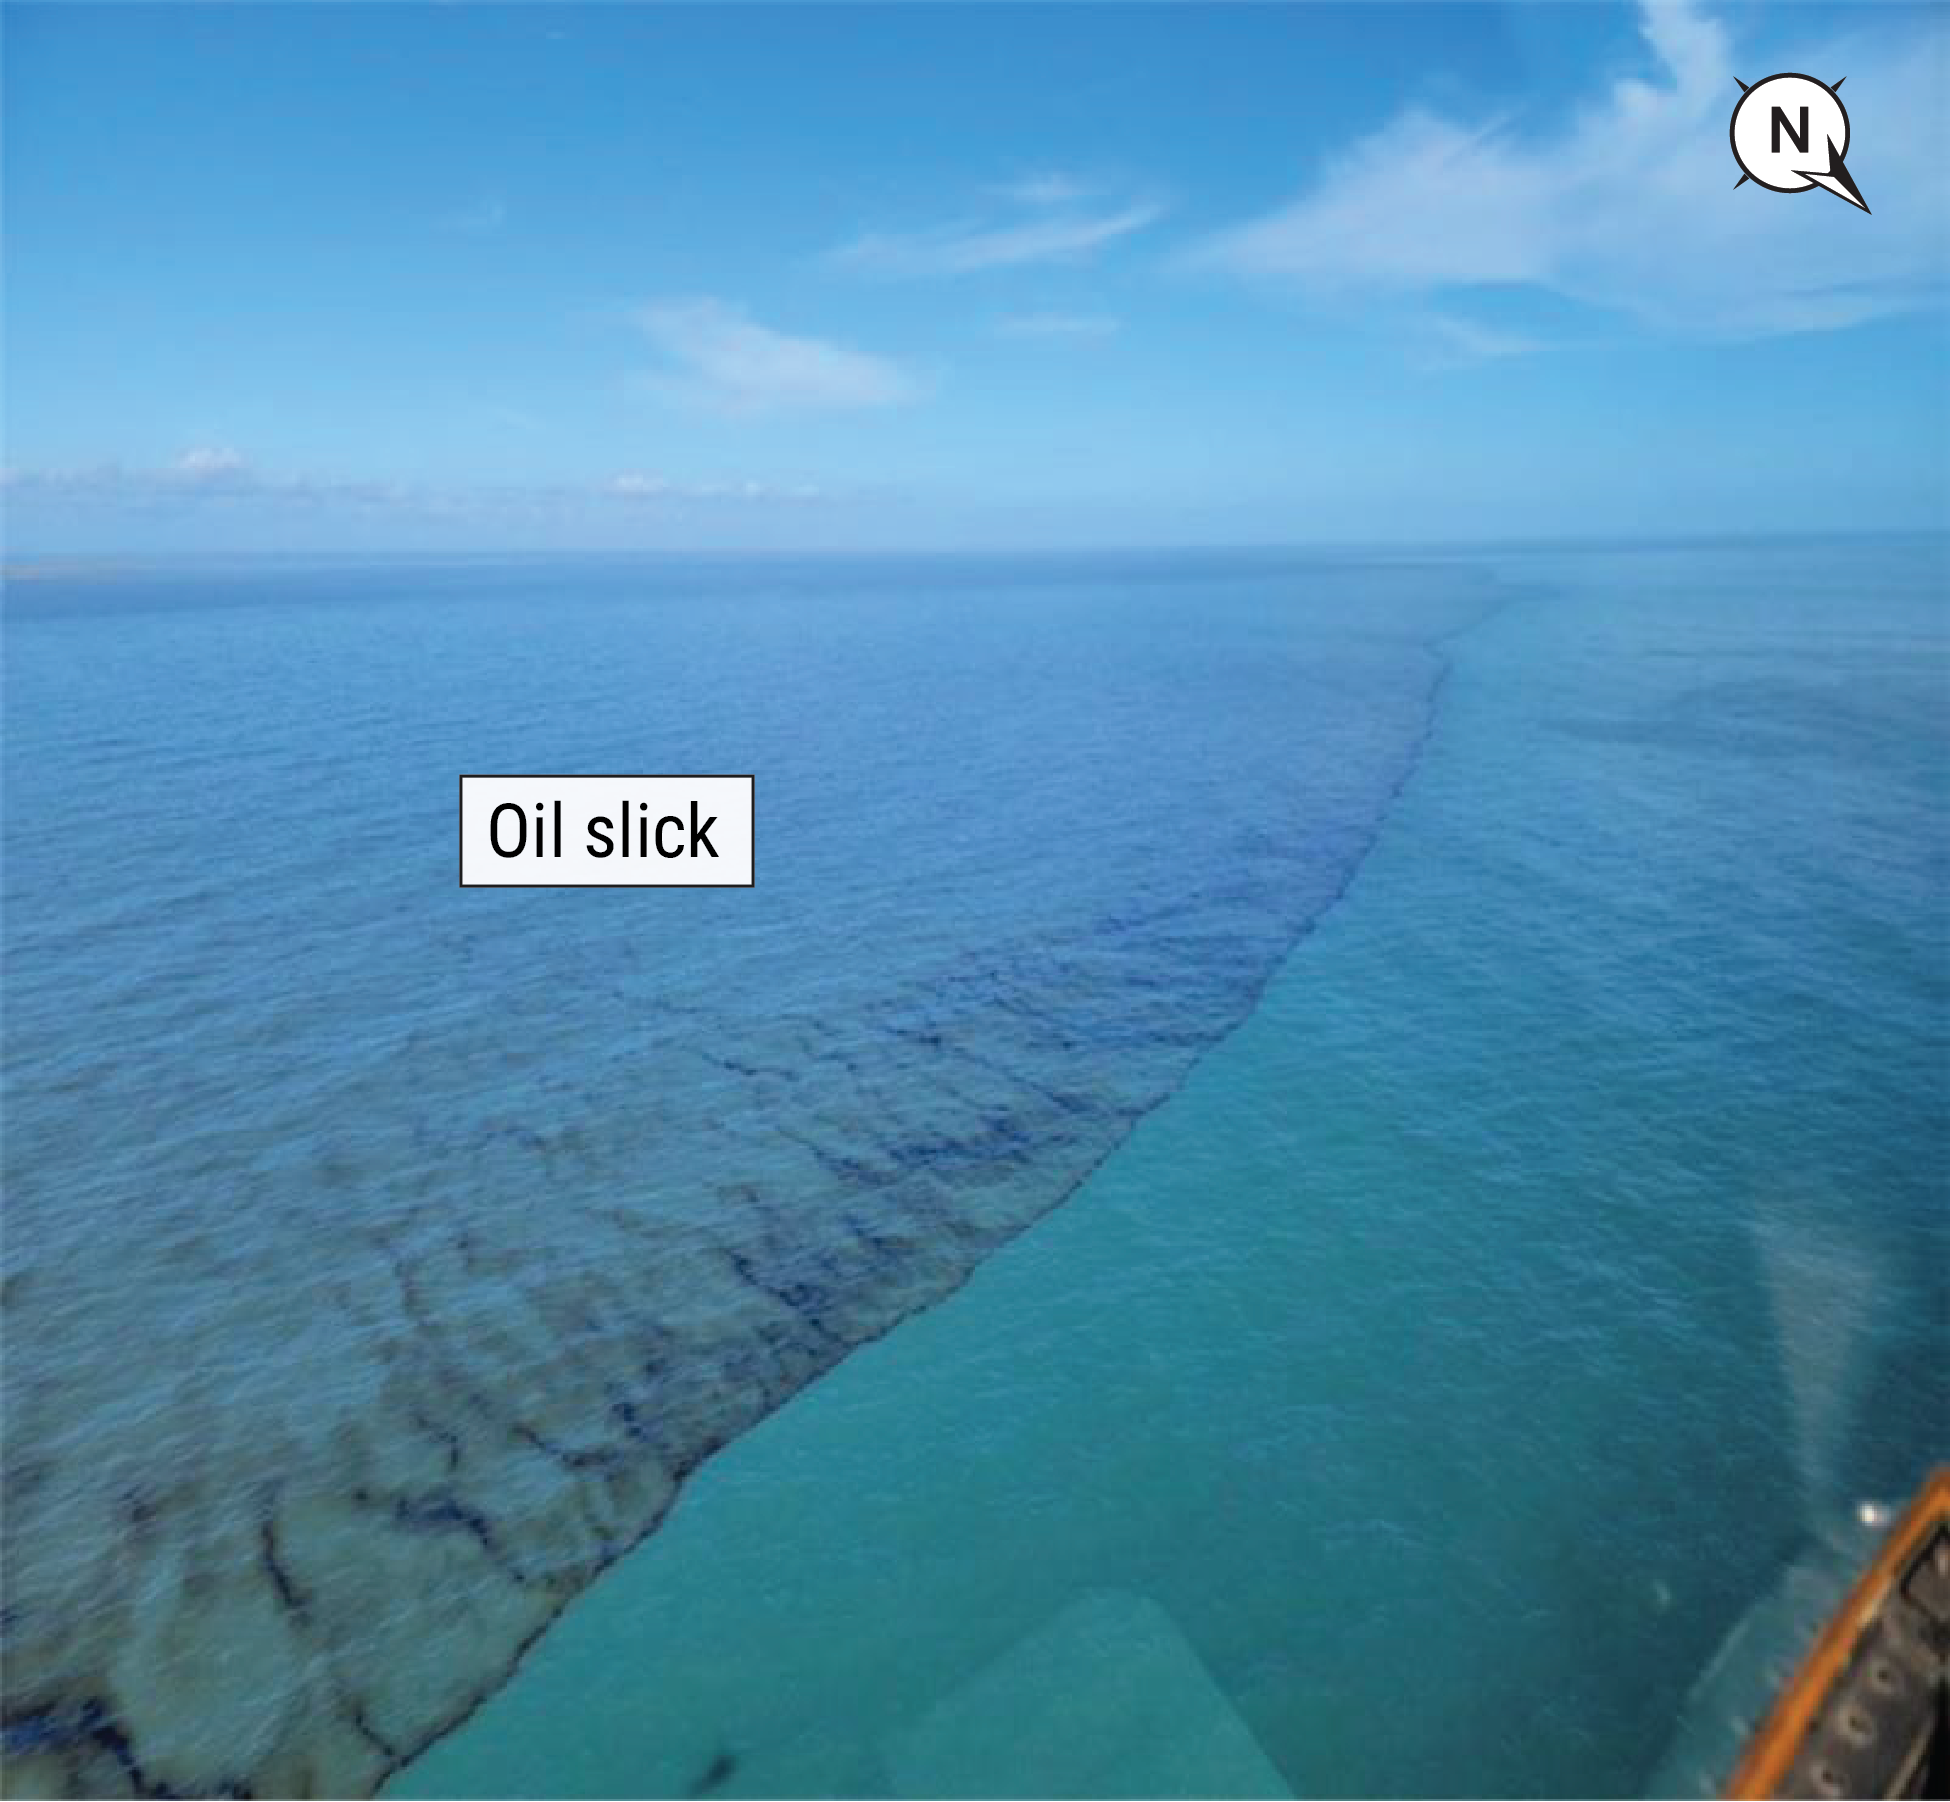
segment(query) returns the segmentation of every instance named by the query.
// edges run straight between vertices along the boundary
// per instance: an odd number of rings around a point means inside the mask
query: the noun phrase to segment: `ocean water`
[[[9,1789],[437,1793],[1614,1793],[1704,1782],[1738,1725],[1701,1674],[1789,1572],[1842,1566],[1858,1502],[1899,1497],[1950,1444],[1950,622],[1942,541],[1451,556],[176,568],[16,583],[6,615],[5,1668]],[[758,884],[752,891],[458,891],[453,778],[462,770],[754,770]]]

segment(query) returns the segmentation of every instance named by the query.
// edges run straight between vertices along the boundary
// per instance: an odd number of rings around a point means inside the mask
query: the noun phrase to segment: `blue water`
[[[10,1788],[360,1789],[462,1793],[1625,1792],[1651,1784],[1698,1674],[1786,1567],[1945,1452],[1950,1105],[1950,627],[1941,541],[1568,554],[789,564],[267,566],[47,578],[12,586],[6,634],[6,1678]],[[458,891],[453,882],[454,775],[489,769],[756,771],[758,886],[747,892]]]

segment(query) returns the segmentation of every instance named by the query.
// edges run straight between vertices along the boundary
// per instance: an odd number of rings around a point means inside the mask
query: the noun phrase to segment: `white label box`
[[[568,775],[462,774],[459,779],[459,879],[461,887],[749,887],[754,885],[754,777],[750,775]]]

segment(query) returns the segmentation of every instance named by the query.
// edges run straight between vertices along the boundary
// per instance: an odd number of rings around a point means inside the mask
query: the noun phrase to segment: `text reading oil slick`
[[[753,885],[754,779],[748,775],[539,775],[465,774],[460,777],[460,885],[466,887],[748,887]]]

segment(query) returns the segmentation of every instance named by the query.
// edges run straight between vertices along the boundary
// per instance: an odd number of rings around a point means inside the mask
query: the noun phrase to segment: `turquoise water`
[[[371,1786],[407,1793],[1615,1793],[1652,1784],[1700,1672],[1785,1570],[1944,1454],[1950,1057],[1950,623],[1940,542],[1368,561],[1208,559],[1081,564],[191,572],[16,589],[8,626],[7,1697],[14,1787]],[[461,893],[452,887],[453,774],[460,769],[755,769],[759,886],[748,894]],[[77,859],[64,820],[108,848]]]

